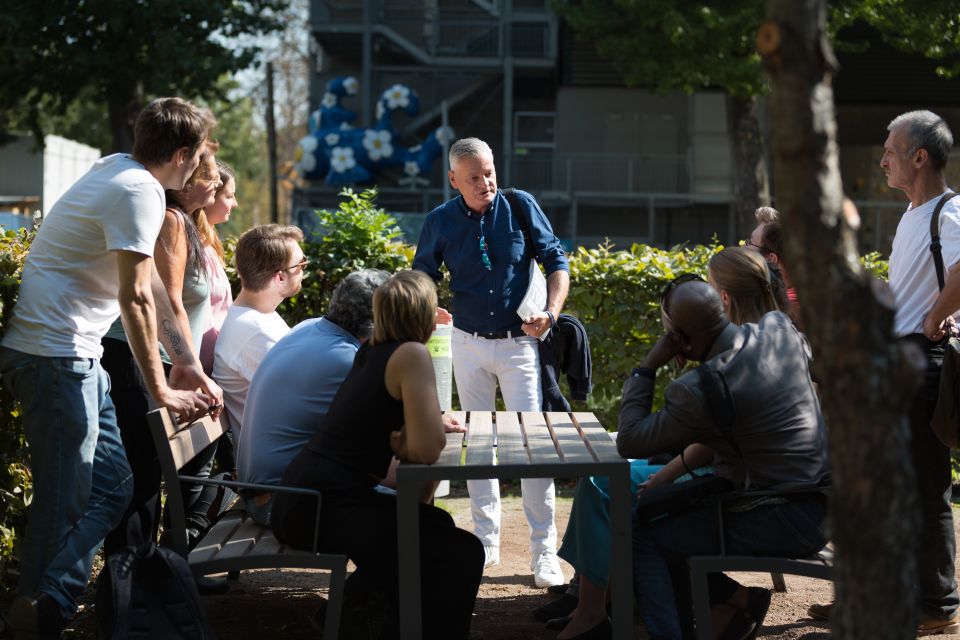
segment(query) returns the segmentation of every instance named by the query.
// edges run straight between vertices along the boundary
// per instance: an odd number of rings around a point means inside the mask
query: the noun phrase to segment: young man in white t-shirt
[[[303,238],[302,231],[296,227],[271,224],[257,226],[247,231],[239,238],[235,253],[237,271],[241,281],[242,290],[228,311],[215,347],[213,377],[223,390],[225,409],[235,439],[241,431],[247,393],[254,373],[268,351],[289,331],[289,327],[275,310],[283,300],[299,292],[307,263],[299,243]]]
[[[110,380],[100,365],[101,339],[118,315],[122,316],[132,350],[155,401],[183,417],[197,416],[222,401],[220,389],[205,375],[180,334],[165,291],[155,274],[152,254],[165,212],[164,188],[179,189],[198,164],[200,151],[216,122],[210,113],[178,98],[160,98],[147,105],[136,120],[133,155],[117,154],[101,159],[54,204],[37,233],[24,267],[19,299],[0,346],[0,370],[5,384],[21,404],[34,482],[34,495],[22,548],[19,593],[10,610],[10,625],[24,637],[58,637],[85,587],[97,549],[124,512],[131,495],[132,481],[108,389]],[[174,361],[175,388],[166,381],[157,349],[158,334]]]

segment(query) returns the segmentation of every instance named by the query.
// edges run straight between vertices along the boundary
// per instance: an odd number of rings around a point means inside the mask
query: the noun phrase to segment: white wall
[[[88,171],[100,156],[100,150],[77,142],[53,135],[46,135],[45,140],[45,147],[43,157],[43,174],[42,211],[45,216],[52,206],[69,187]]]

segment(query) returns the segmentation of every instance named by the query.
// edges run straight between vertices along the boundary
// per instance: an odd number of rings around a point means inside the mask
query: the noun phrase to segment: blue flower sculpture
[[[429,134],[422,144],[407,149],[396,144],[397,135],[392,123],[393,113],[400,110],[412,117],[419,112],[419,99],[416,93],[407,86],[396,84],[384,91],[376,105],[376,124],[370,128],[355,128],[351,126],[358,114],[340,105],[343,98],[358,94],[359,84],[355,77],[339,77],[329,81],[319,109],[311,114],[308,123],[310,133],[299,141],[295,153],[296,167],[300,176],[308,180],[323,179],[330,187],[371,182],[381,170],[390,167],[401,167],[404,175],[397,182],[402,186],[424,186],[430,183],[422,176],[429,175],[432,163],[441,155],[444,142],[451,143],[455,134],[450,127],[441,127]]]

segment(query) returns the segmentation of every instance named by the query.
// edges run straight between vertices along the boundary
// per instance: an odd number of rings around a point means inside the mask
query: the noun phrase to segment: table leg
[[[419,482],[409,478],[403,478],[402,470],[397,477],[397,503],[398,535],[400,607],[399,614],[402,640],[417,640],[422,636],[421,627],[421,590],[418,503],[418,494]]]
[[[633,570],[632,558],[631,510],[629,465],[625,464],[618,467],[616,471],[610,474],[610,491],[611,553],[610,582],[612,589],[612,610],[613,638],[620,639],[632,638],[633,616],[632,608],[633,598],[632,574]]]

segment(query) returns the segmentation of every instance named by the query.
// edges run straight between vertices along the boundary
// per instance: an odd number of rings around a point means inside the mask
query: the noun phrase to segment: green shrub
[[[375,204],[376,190],[370,189],[357,193],[348,188],[339,194],[344,198],[336,211],[322,210],[316,212],[324,235],[318,239],[304,243],[305,255],[310,262],[301,292],[284,302],[278,311],[291,326],[305,319],[322,315],[337,284],[351,272],[361,269],[381,269],[391,272],[411,267],[414,247],[397,241],[401,234],[395,219]]]
[[[590,249],[580,247],[570,255],[571,287],[565,310],[581,319],[588,333],[593,361],[593,393],[585,408],[595,412],[603,425],[614,430],[623,380],[662,334],[659,295],[666,283],[682,273],[696,273],[706,278],[706,263],[722,247],[715,243],[708,246],[676,247],[668,251],[645,245],[634,244],[629,250],[614,251],[609,244]],[[672,368],[668,375],[658,375],[655,408],[661,404],[663,388],[675,377],[676,373]]]
[[[5,592],[14,588],[15,546],[23,531],[27,506],[32,495],[32,479],[26,463],[26,449],[19,409],[5,386],[0,385],[0,591]],[[23,264],[35,232],[26,230],[0,232],[0,336],[17,299]]]

